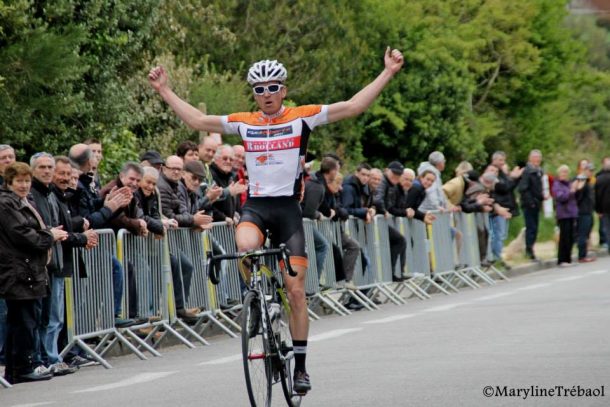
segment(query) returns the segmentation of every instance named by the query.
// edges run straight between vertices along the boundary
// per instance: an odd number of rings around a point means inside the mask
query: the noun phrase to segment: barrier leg
[[[164,327],[165,331],[159,340],[156,344],[157,347],[162,340],[167,334],[168,333],[170,333],[186,346],[194,350],[195,346],[195,345],[180,334],[168,323],[163,321],[162,326]]]
[[[443,276],[439,274],[434,276],[436,277],[435,278],[439,280],[446,286],[450,289],[457,293],[459,293],[459,289],[457,288],[453,285]],[[438,286],[438,284],[434,284],[437,286]]]
[[[191,336],[204,345],[210,345],[210,343],[202,337],[190,327],[180,319],[176,319],[174,323],[175,325],[179,325],[181,327]]]
[[[329,300],[319,293],[315,294],[316,299],[317,298],[323,303],[336,313],[342,316],[345,316],[350,315],[341,310],[333,304],[333,302]]]
[[[482,280],[489,285],[495,285],[496,283],[492,278],[483,272],[483,271],[476,267],[470,267],[460,271],[467,272],[469,272],[480,278]]]
[[[324,294],[320,294],[323,296],[333,303],[335,304],[335,306],[348,315],[352,313],[340,302],[334,298],[330,295],[332,293],[322,293]]]
[[[200,319],[193,329],[199,332],[200,336],[211,324],[215,325],[228,335],[233,338],[235,338],[238,336],[234,333],[217,319],[211,312],[206,312],[202,314]],[[201,326],[201,321],[207,318],[208,323],[203,325],[203,329],[199,330],[197,329]]]
[[[73,346],[77,346],[80,348],[93,358],[103,366],[107,369],[111,369],[113,367],[95,351],[88,346],[82,339],[78,338],[74,338],[71,344],[68,345],[62,352],[62,358]]]
[[[357,302],[363,306],[368,310],[372,311],[378,309],[379,309],[379,307],[367,297],[362,294],[362,298],[360,295],[362,293],[358,292],[360,291],[346,290],[345,294],[343,294],[353,299]]]
[[[128,329],[127,329],[123,332],[132,339],[140,345],[136,348],[139,351],[140,348],[143,348],[150,353],[156,357],[161,357],[162,355],[152,347],[139,337],[132,331]]]
[[[455,275],[466,284],[472,288],[474,289],[478,288],[482,287],[472,279],[466,275],[466,274],[459,271],[455,271]]]
[[[376,287],[387,299],[397,305],[400,305],[405,304],[405,301],[401,298],[388,287],[387,288],[385,284],[379,283]]]
[[[420,283],[416,283],[416,281],[411,280],[411,284],[418,287],[429,295],[428,290],[432,287],[446,295],[451,295],[451,293],[441,286],[441,285],[434,281],[434,279],[427,276],[417,277],[416,280],[422,279]],[[423,285],[425,282],[426,286],[424,288]]]
[[[241,327],[231,318],[224,312],[221,310],[217,310],[216,312],[216,316],[220,317],[222,319],[228,324],[239,332],[241,332]]]
[[[195,346],[170,326],[168,321],[163,320],[154,324],[154,328],[147,336],[144,340],[147,343],[152,340],[157,332],[161,332],[160,331],[163,327],[164,331],[155,343],[149,343],[153,348],[157,348],[162,340],[165,338],[168,333],[172,334],[173,336],[185,345],[190,348],[195,348]]]
[[[0,385],[1,385],[6,388],[11,388],[12,386],[11,384],[7,382],[4,378],[0,376]]]
[[[125,338],[121,332],[117,329],[115,333],[115,338],[120,342],[123,344],[130,350],[139,358],[142,360],[147,360],[147,357],[141,352],[129,341]],[[127,331],[129,330],[124,330]]]
[[[489,269],[490,270],[494,273],[496,274],[502,279],[506,281],[510,281],[510,279],[503,273],[498,269],[492,265]]]
[[[311,308],[308,307],[308,313],[310,320],[310,321],[319,320],[322,318],[314,312]]]
[[[396,291],[399,296],[405,288],[408,290],[414,295],[421,300],[424,300],[430,298],[428,294],[415,284],[413,283],[409,280],[399,283],[398,290]]]
[[[398,302],[397,305],[401,305],[407,303],[408,302],[397,293],[396,292],[391,285],[391,283],[383,283],[381,284],[388,293]]]

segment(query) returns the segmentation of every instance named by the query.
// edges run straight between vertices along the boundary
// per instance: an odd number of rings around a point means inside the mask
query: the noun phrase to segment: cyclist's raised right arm
[[[224,131],[222,123],[221,116],[207,115],[202,112],[177,96],[167,84],[168,78],[166,71],[161,65],[150,70],[148,77],[149,82],[153,88],[159,93],[164,100],[185,123],[194,130],[223,133]]]

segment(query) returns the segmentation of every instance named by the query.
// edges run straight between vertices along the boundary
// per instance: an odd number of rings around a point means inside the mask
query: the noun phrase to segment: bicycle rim
[[[271,405],[272,383],[272,372],[271,359],[269,356],[269,345],[262,332],[262,325],[259,300],[255,292],[249,292],[245,298],[242,311],[242,353],[244,370],[246,385],[251,406],[256,407],[268,407]]]
[[[283,367],[281,371],[281,379],[282,389],[288,406],[295,407],[300,407],[302,397],[293,393],[293,368],[294,362],[293,347],[291,335],[289,328],[289,319],[284,307],[281,310],[281,320],[279,329],[280,337],[280,351],[286,358],[283,362]]]

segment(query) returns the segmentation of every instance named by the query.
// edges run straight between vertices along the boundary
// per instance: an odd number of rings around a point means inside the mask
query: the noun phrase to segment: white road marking
[[[316,335],[309,337],[308,342],[313,342],[325,340],[334,338],[342,336],[351,333],[363,330],[363,328],[352,328],[348,329],[342,329],[332,330],[328,332]]]
[[[584,275],[573,275],[575,276],[570,276],[562,278],[556,279],[555,282],[566,282],[573,281],[584,278],[586,276]]]
[[[503,292],[485,296],[474,299],[473,301],[486,301],[495,299],[507,296],[514,294],[513,290],[508,292]]]
[[[459,302],[461,303],[456,303],[445,305],[429,308],[423,310],[423,312],[437,312],[446,311],[462,305],[469,304],[465,302]]]
[[[139,374],[125,380],[117,382],[76,391],[72,392],[73,394],[91,392],[95,392],[115,389],[117,388],[128,387],[137,384],[144,383],[160,379],[176,373],[178,371],[173,371],[169,372],[154,372]]]
[[[596,270],[598,271],[589,272],[589,274],[593,274],[598,275],[604,274],[608,272],[608,270]]]
[[[388,323],[404,319],[413,317],[419,314],[403,314],[399,315],[391,316],[386,318],[367,321],[363,322],[363,324],[379,324]]]
[[[529,290],[534,290],[534,289],[546,287],[551,285],[551,283],[541,283],[537,284],[534,284],[519,288],[516,289],[519,290],[526,291]]]
[[[10,407],[35,407],[48,405],[55,404],[57,403],[53,401],[49,401],[51,402],[43,402],[24,404],[14,405]]]
[[[199,366],[210,365],[216,365],[228,363],[236,361],[242,360],[242,354],[236,354],[234,355],[222,358],[216,359],[210,361],[199,363]]]

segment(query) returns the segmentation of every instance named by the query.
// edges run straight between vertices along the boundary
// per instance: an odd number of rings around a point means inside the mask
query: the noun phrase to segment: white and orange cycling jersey
[[[328,123],[328,105],[308,105],[297,107],[283,107],[277,115],[270,117],[261,112],[247,113],[238,113],[222,116],[222,120],[225,134],[240,134],[245,150],[245,159],[249,182],[249,196],[257,197],[297,196],[301,193],[304,162],[309,135],[316,126]]]

